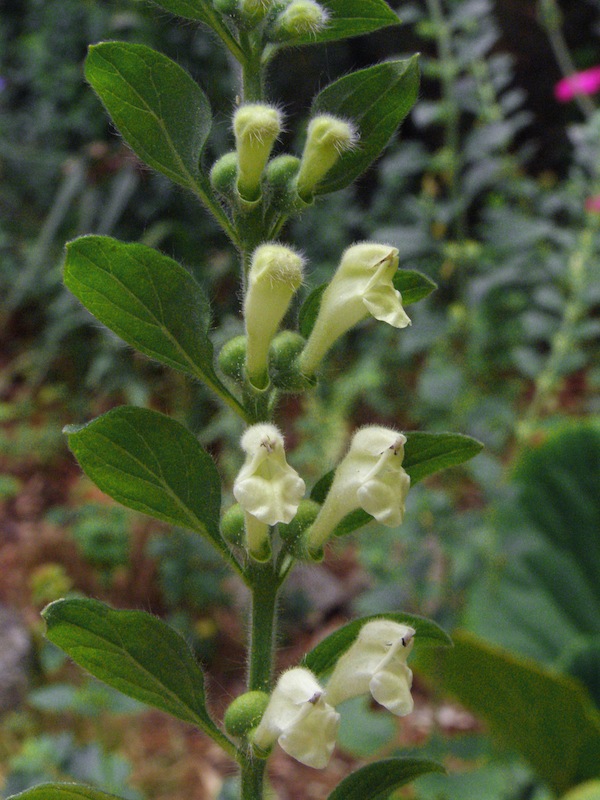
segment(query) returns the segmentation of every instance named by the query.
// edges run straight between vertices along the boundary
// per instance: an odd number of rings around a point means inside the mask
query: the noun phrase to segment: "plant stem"
[[[248,103],[256,103],[264,101],[262,50],[260,44],[255,43],[249,35],[244,33],[240,35],[240,40],[246,56],[244,63],[242,65],[242,101]]]
[[[248,660],[248,691],[258,690],[267,692],[271,691],[272,667],[275,633],[275,617],[277,597],[279,583],[271,562],[265,563],[252,562],[248,568],[248,573],[252,594],[251,624]]]
[[[544,367],[535,378],[533,397],[518,431],[519,439],[525,439],[531,435],[539,418],[543,413],[563,374],[563,366],[565,359],[573,349],[576,338],[576,327],[585,310],[585,293],[588,286],[587,279],[587,266],[592,258],[596,230],[598,223],[595,219],[582,231],[580,245],[572,254],[568,263],[568,275],[570,296],[567,300],[559,327],[552,339],[549,354]]]
[[[249,759],[242,764],[241,773],[241,800],[263,800],[263,789],[266,760],[256,758],[254,759]]]

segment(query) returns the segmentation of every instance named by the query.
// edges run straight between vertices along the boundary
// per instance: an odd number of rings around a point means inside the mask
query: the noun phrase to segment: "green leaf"
[[[387,800],[396,789],[414,780],[422,775],[433,772],[446,772],[442,766],[429,760],[409,758],[390,758],[370,764],[357,770],[344,779],[329,796],[329,800],[383,800]]]
[[[419,648],[422,645],[434,645],[448,647],[452,647],[452,640],[437,624],[430,620],[419,616],[401,612],[390,612],[366,617],[355,620],[339,628],[323,640],[304,657],[303,664],[315,673],[319,677],[325,676],[335,665],[340,656],[348,650],[358,635],[360,630],[367,622],[377,619],[385,619],[411,626],[416,630],[415,640],[415,647]]]
[[[406,432],[405,456],[403,462],[403,467],[409,475],[413,484],[434,473],[447,468],[460,465],[477,455],[483,449],[483,444],[475,439],[461,434],[416,432]]]
[[[600,505],[598,497],[598,476],[600,472],[600,428],[592,422],[571,422],[541,435],[536,444],[531,444],[518,460],[510,489],[511,503],[498,503],[492,515],[503,550],[475,586],[468,603],[466,623],[471,630],[498,645],[556,667],[578,678],[585,684],[600,708]]]
[[[437,288],[437,284],[418,271],[401,269],[395,273],[393,280],[394,288],[401,293],[403,306],[408,306],[426,297]],[[299,331],[304,338],[308,338],[314,326],[320,306],[323,293],[329,284],[325,283],[312,290],[304,301],[299,313]]]
[[[11,795],[7,800],[116,800],[117,796],[103,792],[97,789],[82,785],[62,783],[47,783],[36,786],[16,795]]]
[[[307,34],[301,38],[294,38],[294,44],[310,44],[328,42],[368,33],[393,25],[398,25],[400,21],[396,13],[382,0],[321,0],[320,4],[330,13],[327,25],[318,34]]]
[[[188,19],[199,21],[211,25],[213,19],[213,15],[207,8],[208,4],[207,0],[153,0],[155,4],[175,15]]]
[[[426,672],[435,682],[436,687],[445,690],[487,723],[492,733],[512,749],[521,753],[544,780],[559,794],[583,781],[600,777],[600,716],[583,687],[572,679],[493,646],[463,631],[453,633],[454,649],[436,652],[433,658],[427,653],[419,653],[418,672]]]
[[[198,532],[206,536],[222,552],[226,547],[219,533],[220,495],[220,479],[215,465],[210,456],[204,451],[190,431],[174,420],[158,412],[135,407],[121,406],[81,427],[70,426],[66,430],[69,445],[84,471],[101,490],[125,506],[157,518]]]
[[[208,337],[210,314],[208,302],[202,288],[185,269],[172,259],[147,246],[135,243],[124,243],[109,237],[92,235],[78,238],[68,244],[64,272],[65,285],[97,319],[128,343],[146,355],[178,370],[202,380],[227,401],[237,402],[219,380],[213,368],[213,346]]]
[[[418,60],[416,56],[408,60],[400,61],[388,61],[344,76],[319,93],[312,104],[311,115],[330,114],[352,121],[361,136],[355,149],[342,155],[317,188],[317,194],[323,194],[341,189],[354,181],[380,154],[417,99],[419,80]]]
[[[185,640],[175,631],[160,619],[142,611],[116,610],[98,601],[89,599],[68,599],[53,602],[42,612],[47,626],[46,637],[65,652],[80,666],[105,683],[131,697],[197,726],[220,741],[224,737],[209,716],[205,705],[204,676]]]
[[[600,780],[595,780],[586,782],[581,784],[562,796],[560,800],[600,800]]]
[[[126,142],[145,163],[184,187],[195,190],[199,173],[199,158],[211,128],[211,114],[208,101],[204,93],[187,72],[169,58],[143,45],[120,42],[104,42],[90,47],[85,66],[85,76],[100,98]]]

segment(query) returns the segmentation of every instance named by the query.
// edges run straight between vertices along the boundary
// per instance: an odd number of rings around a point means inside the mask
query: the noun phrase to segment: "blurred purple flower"
[[[0,76],[0,93],[7,87],[8,83],[6,79],[4,77]]]
[[[556,99],[561,102],[567,102],[573,99],[577,95],[583,94],[586,95],[594,94],[600,90],[600,66],[596,66],[584,71],[574,73],[560,80],[555,86],[554,91]]]
[[[597,195],[588,197],[585,201],[585,211],[591,212],[600,213],[600,195]]]

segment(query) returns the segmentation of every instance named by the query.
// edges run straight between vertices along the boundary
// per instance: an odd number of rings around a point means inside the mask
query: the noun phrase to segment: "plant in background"
[[[95,600],[70,598],[54,602],[44,611],[48,639],[105,683],[199,728],[226,752],[239,766],[241,798],[251,800],[265,797],[267,758],[277,742],[291,756],[315,768],[325,768],[333,750],[344,700],[367,693],[397,716],[411,712],[411,672],[406,662],[412,647],[450,644],[448,637],[434,622],[402,612],[385,612],[344,625],[305,656],[302,664],[274,677],[278,594],[295,563],[320,560],[329,539],[375,520],[394,529],[403,522],[408,487],[440,469],[465,462],[480,450],[478,441],[458,434],[401,433],[392,428],[368,425],[355,432],[346,456],[304,496],[306,487],[278,426],[281,397],[287,393],[309,396],[332,343],[370,315],[402,330],[411,322],[403,308],[429,295],[434,284],[418,272],[400,267],[397,249],[371,241],[348,247],[331,282],[310,291],[300,311],[298,331],[291,320],[290,302],[310,276],[310,265],[281,239],[286,222],[325,195],[349,185],[378,156],[416,99],[418,81],[416,59],[388,61],[346,75],[320,91],[313,100],[302,154],[271,153],[282,126],[282,113],[265,94],[267,69],[277,54],[291,46],[331,41],[397,24],[399,19],[382,0],[357,5],[350,0],[272,2],[160,0],[164,10],[209,26],[239,65],[241,84],[232,126],[235,149],[208,165],[205,148],[213,119],[207,97],[190,75],[170,59],[145,45],[106,41],[90,47],[85,73],[124,138],[140,159],[193,195],[211,213],[239,254],[245,335],[226,343],[214,362],[209,299],[186,268],[152,248],[97,235],[81,237],[68,245],[64,273],[66,286],[99,321],[140,352],[199,381],[245,426],[232,493],[237,503],[221,512],[221,477],[214,461],[187,427],[156,411],[130,406],[118,407],[83,426],[67,428],[69,445],[87,475],[106,493],[124,505],[203,536],[230,570],[246,585],[250,596],[247,657],[247,691],[233,701],[219,725],[206,702],[203,672],[183,638],[161,620],[142,611],[116,610]],[[434,762],[402,757],[373,763],[347,776],[329,797],[351,799],[393,790],[421,774],[441,769]],[[21,800],[102,800],[110,795],[79,785],[47,784],[22,793]]]

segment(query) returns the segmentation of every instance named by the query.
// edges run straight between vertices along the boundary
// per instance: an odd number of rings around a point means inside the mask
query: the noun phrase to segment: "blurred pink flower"
[[[567,102],[573,99],[575,95],[583,94],[588,95],[596,93],[600,90],[600,66],[596,66],[586,70],[575,73],[560,80],[555,86],[554,91],[556,99],[562,102]]]
[[[585,204],[585,211],[591,212],[600,213],[600,195],[594,195],[596,196],[591,196],[586,199]]]

